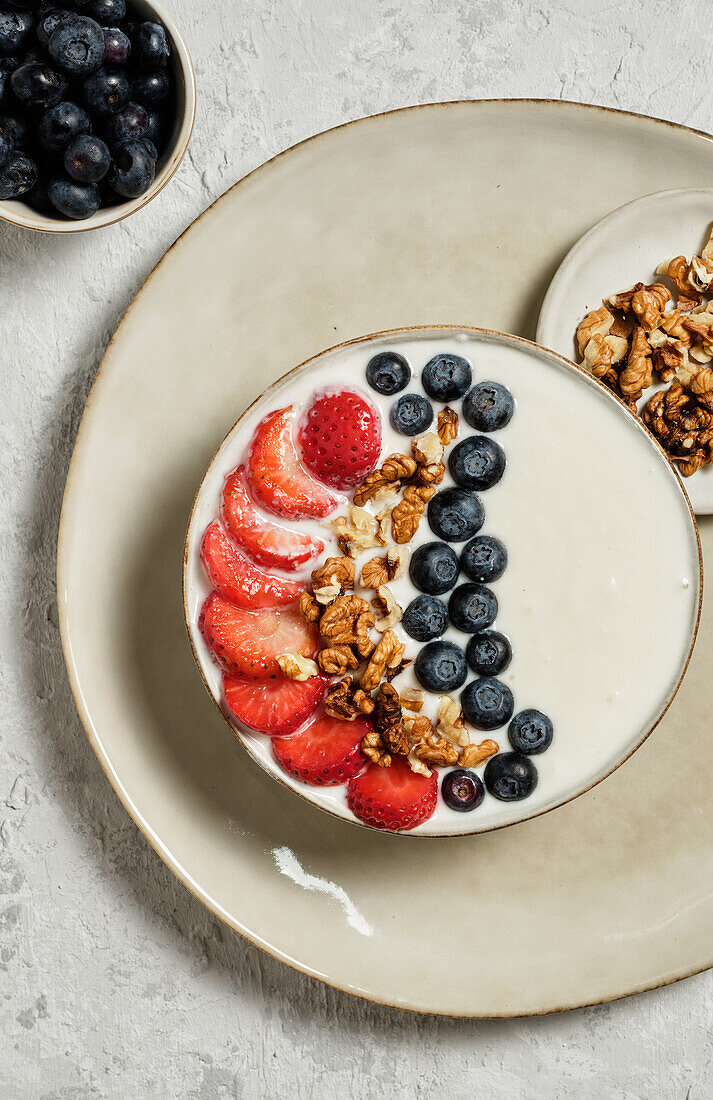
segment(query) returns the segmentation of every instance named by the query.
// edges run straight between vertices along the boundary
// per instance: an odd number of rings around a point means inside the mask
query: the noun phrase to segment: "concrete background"
[[[412,1016],[360,1003],[289,970],[230,934],[173,879],[119,805],[87,744],[67,688],[58,632],[54,582],[56,532],[65,475],[86,394],[111,332],[142,281],[175,237],[224,189],[270,156],[316,131],[367,114],[422,101],[505,96],[555,97],[617,106],[713,130],[711,75],[713,11],[707,0],[168,0],[193,51],[201,91],[193,146],[176,179],[150,207],[129,221],[89,237],[59,240],[24,233],[0,222],[0,640],[0,1096],[8,1100],[171,1097],[356,1097],[619,1098],[660,1097],[695,1100],[713,1095],[713,979],[710,974],[613,1005],[540,1019],[499,1022],[462,1022]]]

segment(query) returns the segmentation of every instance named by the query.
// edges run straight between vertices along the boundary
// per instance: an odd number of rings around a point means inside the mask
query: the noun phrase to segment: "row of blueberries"
[[[472,368],[466,359],[456,355],[441,353],[429,360],[421,373],[421,383],[427,395],[434,400],[443,403],[463,398],[462,412],[469,425],[479,431],[492,432],[502,428],[511,420],[514,410],[514,400],[506,387],[494,382],[482,382],[472,387]],[[411,379],[411,369],[406,359],[394,352],[383,352],[373,357],[368,364],[366,374],[369,385],[377,392],[385,396],[392,396],[406,388]],[[416,393],[402,395],[392,406],[390,420],[393,428],[402,434],[413,436],[427,431],[434,419],[433,407],[427,397]]]
[[[410,581],[423,593],[408,604],[401,623],[407,634],[424,644],[413,667],[417,678],[426,691],[449,693],[464,687],[469,667],[479,676],[464,688],[460,697],[464,716],[477,730],[492,731],[509,723],[508,738],[513,751],[497,754],[487,763],[482,780],[474,771],[459,768],[446,773],[440,791],[446,804],[457,811],[471,811],[482,803],[486,789],[501,802],[528,798],[538,783],[537,769],[530,757],[546,751],[553,739],[553,724],[545,714],[532,708],[515,714],[512,691],[495,677],[509,666],[513,654],[508,637],[490,628],[498,615],[498,599],[487,584],[500,578],[507,567],[507,550],[498,538],[478,534],[485,519],[483,506],[476,493],[495,486],[503,476],[506,463],[504,450],[490,438],[478,435],[466,437],[452,449],[447,462],[456,487],[440,490],[428,504],[428,523],[439,540],[420,545],[411,557]],[[472,387],[472,370],[468,361],[456,355],[438,354],[422,369],[421,382],[425,393],[435,401],[446,402],[462,399],[463,418],[478,432],[494,432],[511,420],[515,405],[509,389],[496,382],[482,382]],[[412,378],[409,364],[402,356],[389,352],[375,356],[367,366],[367,382],[378,392],[389,397],[406,388]],[[391,408],[390,419],[393,429],[410,436],[427,431],[435,416],[429,399],[411,392],[400,397]],[[447,628],[449,619],[456,628],[472,635],[465,652],[452,642],[438,640]],[[459,556],[449,543],[467,541]],[[470,582],[455,586],[461,570]],[[451,591],[447,606],[437,597]]]

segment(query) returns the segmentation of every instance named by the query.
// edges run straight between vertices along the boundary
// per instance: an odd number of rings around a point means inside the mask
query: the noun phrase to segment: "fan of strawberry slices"
[[[377,465],[381,448],[381,420],[370,400],[356,390],[329,390],[317,395],[299,420],[299,454],[292,435],[295,416],[292,406],[271,411],[256,427],[245,462],[227,477],[221,494],[220,516],[207,527],[201,543],[201,558],[213,588],[201,611],[199,626],[213,658],[222,670],[223,697],[228,714],[248,729],[271,737],[274,759],[289,776],[312,785],[349,784],[347,803],[357,818],[373,827],[392,830],[411,829],[432,815],[435,805],[437,778],[415,775],[403,761],[395,759],[388,769],[369,763],[361,749],[362,738],[372,729],[371,720],[362,716],[349,723],[328,714],[322,705],[330,680],[320,673],[301,680],[286,678],[277,659],[286,653],[314,659],[319,647],[319,631],[300,614],[296,603],[305,585],[288,577],[324,553],[324,541],[283,522],[325,518],[345,500],[338,494],[359,484]]]

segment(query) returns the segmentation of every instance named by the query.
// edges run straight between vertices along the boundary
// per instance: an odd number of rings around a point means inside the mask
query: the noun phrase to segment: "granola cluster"
[[[669,388],[655,393],[643,409],[641,417],[685,477],[713,460],[713,281],[713,228],[703,252],[689,261],[682,255],[660,265],[656,275],[669,280],[673,290],[662,282],[640,283],[604,300],[601,307],[589,313],[579,325],[576,336],[579,355],[587,370],[615,393],[634,413],[643,394],[656,382],[669,384]]]

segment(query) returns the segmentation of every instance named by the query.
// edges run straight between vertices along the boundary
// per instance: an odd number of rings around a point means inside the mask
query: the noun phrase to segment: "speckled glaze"
[[[709,138],[648,119],[557,103],[505,102],[427,107],[371,119],[311,140],[246,179],[184,236],[146,285],[109,351],[88,404],[68,485],[60,538],[59,607],[71,684],[92,744],[121,799],[169,866],[213,912],[264,950],[313,976],[353,993],[396,1006],[464,1016],[518,1015],[592,1003],[666,983],[711,964],[713,817],[710,810],[709,661],[713,624],[704,607],[700,641],[676,703],[640,751],[606,783],[552,814],[484,837],[407,843],[336,823],[286,792],[279,826],[274,815],[274,783],[254,768],[230,737],[197,678],[185,634],[179,588],[183,536],[194,492],[217,439],[230,429],[235,402],[244,407],[289,365],[362,333],[450,317],[532,335],[541,296],[566,250],[598,216],[638,194],[710,178],[713,147]],[[438,967],[422,964],[424,925],[442,921],[446,897],[449,920]],[[500,174],[497,187],[482,165],[507,163],[517,145],[517,171]],[[209,933],[208,960],[230,951],[218,930]],[[289,1026],[300,1046],[312,1024],[309,1013]],[[381,1058],[386,1066],[402,1048],[392,1028]],[[537,196],[544,215],[533,220],[525,193]],[[713,550],[713,526],[701,528],[704,554]],[[570,186],[586,162],[586,187]],[[582,1058],[567,1079],[581,1083]],[[363,1030],[379,1046],[379,1025]],[[538,930],[537,951],[530,948],[533,920]],[[271,966],[253,954],[249,967]]]

